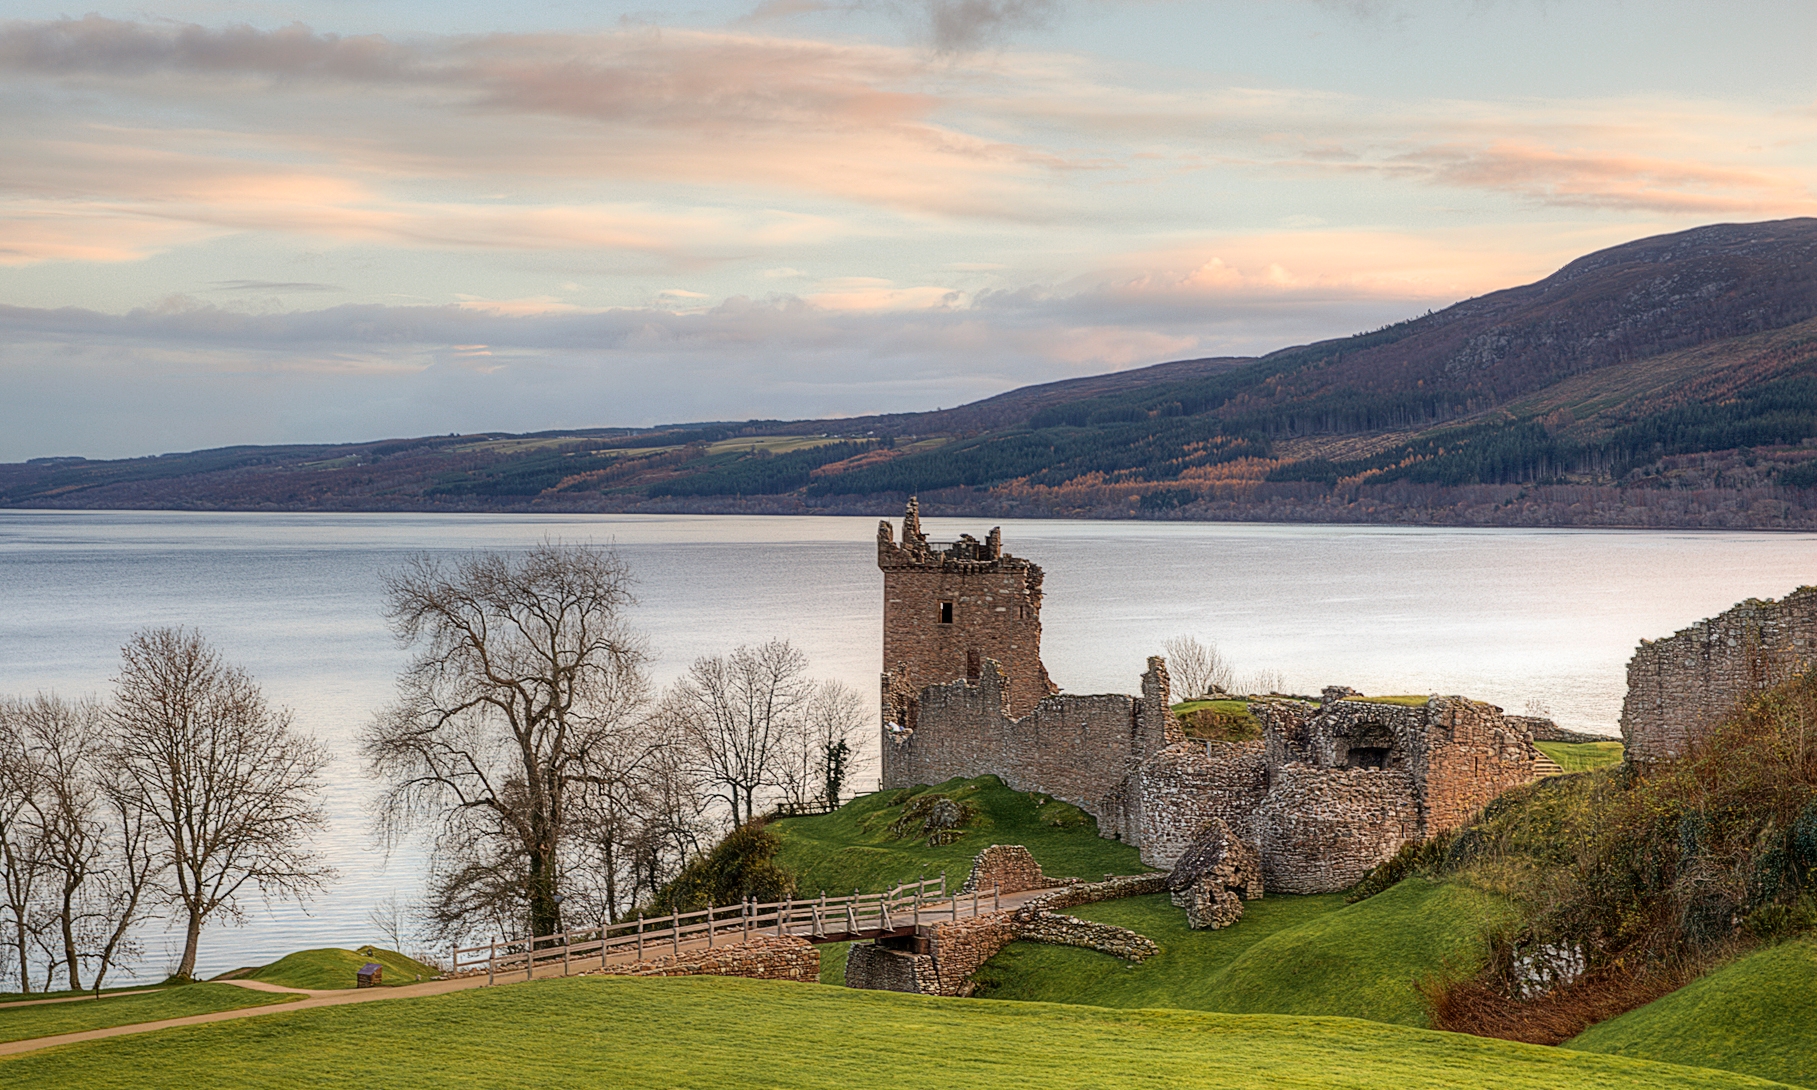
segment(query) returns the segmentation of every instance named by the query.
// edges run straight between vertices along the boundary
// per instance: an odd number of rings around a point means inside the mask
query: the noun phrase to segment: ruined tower
[[[904,515],[901,544],[896,543],[891,522],[883,519],[878,530],[878,564],[884,575],[883,647],[885,722],[912,729],[914,696],[924,687],[960,679],[978,681],[986,659],[999,663],[1004,682],[1004,708],[1012,718],[1028,714],[1038,701],[1056,691],[1040,659],[1041,567],[1002,551],[1000,529],[992,529],[984,542],[964,534],[954,543],[930,543],[920,527],[917,501],[911,497]]]

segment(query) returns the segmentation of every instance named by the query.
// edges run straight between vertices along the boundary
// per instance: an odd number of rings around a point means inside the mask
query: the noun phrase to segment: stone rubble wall
[[[1041,867],[1026,847],[1019,845],[998,845],[992,844],[976,855],[969,875],[958,891],[959,895],[993,892],[1005,894],[1044,888],[1055,883],[1044,875]]]
[[[1420,824],[1411,775],[1405,772],[1358,769],[1327,769],[1292,764],[1275,771],[1271,789],[1256,818],[1259,852],[1267,891],[1300,894],[1328,892],[1347,888],[1409,841],[1419,837]]]
[[[969,995],[972,987],[969,977],[1001,949],[1022,936],[1024,927],[1010,910],[933,925],[929,930],[934,974],[932,994],[955,996]]]
[[[1508,725],[1499,707],[1458,697],[1436,697],[1426,705],[1426,736],[1422,744],[1426,758],[1419,774],[1421,825],[1417,835],[1424,839],[1459,827],[1471,820],[1481,808],[1504,791],[1537,779],[1539,752],[1523,729]]]
[[[1524,715],[1504,715],[1505,722],[1515,728],[1525,730],[1531,739],[1536,742],[1583,743],[1604,742],[1617,740],[1609,736],[1592,734],[1560,727],[1550,718]]]
[[[607,975],[651,977],[714,975],[773,980],[818,981],[820,968],[819,950],[805,939],[794,936],[757,936],[743,942],[701,950],[683,952],[679,958],[673,955],[591,970],[579,975]]]
[[[1778,600],[1750,599],[1713,618],[1705,619],[1664,639],[1642,640],[1627,668],[1628,687],[1619,723],[1628,761],[1644,762],[1681,758],[1743,700],[1811,667],[1817,656],[1817,586],[1805,586]]]
[[[1158,946],[1152,940],[1136,932],[1112,925],[1054,913],[1039,913],[1022,926],[1018,938],[1029,941],[1086,948],[1110,954],[1129,961],[1138,963],[1160,952]]]
[[[1016,911],[1030,918],[1042,912],[1056,912],[1086,904],[1161,892],[1165,891],[1168,874],[1164,872],[1152,872],[1138,875],[1108,876],[1104,881],[1093,883],[1079,882],[1030,900]]]
[[[1155,657],[1143,679],[1143,695],[1057,696],[1041,700],[1030,714],[1018,719],[1005,715],[1001,693],[1004,677],[994,660],[986,660],[977,682],[959,681],[923,688],[914,702],[912,731],[886,731],[882,749],[882,788],[893,789],[993,774],[1014,790],[1042,792],[1081,807],[1100,819],[1100,832],[1111,836],[1123,830],[1105,827],[1105,818],[1121,812],[1121,806],[1107,805],[1107,798],[1120,792],[1129,772],[1152,754],[1185,739],[1169,708],[1165,666]]]
[[[844,980],[848,987],[869,990],[880,990],[926,994],[938,994],[939,980],[932,955],[894,951],[872,943],[854,943],[849,949]]]
[[[1223,743],[1186,739],[1155,754],[1133,771],[1121,799],[1124,810],[1115,824],[1125,839],[1137,845],[1142,861],[1149,866],[1171,868],[1209,821],[1222,820],[1241,836],[1252,837],[1252,817],[1268,791],[1268,776],[1264,742],[1258,741]]]

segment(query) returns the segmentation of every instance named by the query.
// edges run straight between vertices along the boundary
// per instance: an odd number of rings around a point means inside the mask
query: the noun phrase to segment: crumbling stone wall
[[[1661,640],[1642,640],[1627,668],[1628,687],[1620,722],[1627,760],[1645,762],[1680,758],[1744,699],[1810,667],[1817,658],[1817,586],[1805,586],[1778,600],[1750,599],[1713,618],[1706,619]]]
[[[742,942],[693,951],[685,951],[678,957],[671,955],[592,970],[581,975],[616,975],[648,977],[715,975],[774,980],[815,981],[819,980],[820,960],[818,948],[802,938],[794,936],[756,936]]]
[[[1160,750],[1131,773],[1112,813],[1111,830],[1138,846],[1143,862],[1154,867],[1171,868],[1209,821],[1222,820],[1240,836],[1253,839],[1252,817],[1268,791],[1268,768],[1264,741],[1225,743],[1187,739]]]
[[[1054,913],[1039,913],[1023,924],[1017,937],[1023,940],[1095,950],[1138,963],[1160,952],[1159,947],[1150,939],[1134,931],[1113,925]]]
[[[1105,816],[1119,814],[1123,808],[1114,798],[1131,770],[1151,755],[1185,738],[1169,708],[1168,680],[1162,659],[1152,658],[1142,680],[1142,695],[1056,696],[1041,700],[1028,715],[1015,719],[1005,713],[1001,691],[1004,679],[995,660],[986,660],[977,681],[956,681],[923,689],[917,696],[913,730],[885,731],[882,755],[882,786],[887,789],[942,782],[950,778],[995,774],[1014,790],[1043,792],[1081,807],[1100,819],[1100,831],[1114,834],[1122,830],[1104,827]]]
[[[1057,883],[1044,875],[1041,867],[1026,847],[1019,845],[998,845],[992,844],[976,855],[969,875],[958,891],[961,896],[973,893],[994,892],[1004,894],[1044,888]]]
[[[1291,765],[1272,771],[1273,782],[1255,820],[1266,890],[1283,893],[1306,894],[1345,889],[1421,833],[1411,774],[1403,771],[1316,768],[1306,765]]]
[[[1466,824],[1481,808],[1504,791],[1537,778],[1539,752],[1523,729],[1508,725],[1499,707],[1458,697],[1434,697],[1425,707],[1424,737],[1419,741],[1424,757],[1415,764],[1421,811],[1420,838],[1430,837]]]
[[[910,498],[904,515],[901,544],[896,543],[891,523],[882,520],[878,533],[878,561],[885,583],[883,662],[884,675],[901,674],[906,680],[900,689],[911,694],[926,686],[961,679],[977,680],[987,659],[997,660],[1004,682],[999,691],[1009,716],[1021,717],[1055,690],[1040,659],[1042,571],[1038,565],[1003,552],[1000,529],[993,529],[982,543],[966,534],[950,545],[931,544],[920,528],[917,501]],[[884,721],[908,726],[908,710],[886,682]]]
[[[1165,891],[1168,876],[1166,872],[1152,872],[1144,874],[1120,876],[1108,876],[1104,881],[1092,883],[1079,882],[1028,901],[1015,911],[1028,918],[1043,912],[1056,912],[1086,904]]]

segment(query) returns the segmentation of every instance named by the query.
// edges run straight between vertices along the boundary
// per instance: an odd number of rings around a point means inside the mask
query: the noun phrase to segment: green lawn
[[[1018,1086],[1058,1090],[1093,1088],[1349,1088],[1530,1090],[1593,1086],[1605,1090],[1715,1090],[1768,1085],[1741,1075],[1343,1019],[1251,1016],[938,999],[821,986],[715,978],[637,979],[595,977],[517,984],[409,1000],[330,1007],[92,1043],[0,1060],[0,1087],[82,1087],[86,1090],[367,1087],[403,1090],[450,1088],[638,1087],[725,1090],[786,1087],[837,1090],[879,1085],[964,1090]]]
[[[1645,1006],[1595,1026],[1567,1043],[1567,1048],[1738,1071],[1805,1086],[1817,1085],[1817,942],[1807,938],[1758,951]]]
[[[1423,707],[1430,702],[1430,696],[1422,694],[1407,694],[1403,695],[1369,696],[1351,698],[1373,703],[1388,704],[1411,707]]]
[[[819,944],[820,962],[819,982],[824,984],[843,985],[846,965],[852,943],[847,942]]]
[[[238,970],[215,979],[250,979],[289,987],[315,989],[350,989],[356,986],[358,969],[371,960],[383,965],[382,984],[387,987],[400,986],[430,979],[437,973],[436,969],[395,952],[368,946],[355,950],[326,948],[298,951],[268,965],[248,970]]]
[[[776,862],[796,876],[798,895],[847,894],[855,888],[871,893],[903,881],[947,873],[949,888],[956,889],[968,876],[974,855],[991,844],[1015,844],[1027,847],[1048,875],[1099,879],[1104,875],[1146,872],[1134,847],[1099,837],[1095,820],[1074,806],[1047,797],[1011,791],[995,775],[968,780],[955,780],[912,792],[883,791],[859,797],[832,814],[778,820],[771,825],[783,843]],[[925,837],[892,838],[889,831],[911,795],[933,790],[976,808],[975,821],[952,843],[930,847]]]
[[[1624,749],[1620,741],[1581,743],[1537,742],[1536,747],[1549,756],[1567,772],[1587,771],[1616,764],[1622,760]]]
[[[1240,923],[1220,931],[1191,931],[1165,894],[1080,906],[1072,914],[1129,928],[1153,938],[1163,951],[1139,966],[1093,951],[1028,943],[1014,943],[978,970],[979,996],[1007,999],[1066,1001],[1111,1007],[1170,1007],[1221,1012],[1338,1015],[1411,1025],[1427,1024],[1414,981],[1431,975],[1472,972],[1486,955],[1485,932],[1511,921],[1513,909],[1503,899],[1462,884],[1411,879],[1357,904],[1344,906],[1342,893],[1307,897],[1275,896],[1248,903]]]
[[[260,992],[224,984],[193,984],[165,989],[155,993],[0,1010],[0,1041],[13,1041],[132,1024],[303,999],[303,995]]]

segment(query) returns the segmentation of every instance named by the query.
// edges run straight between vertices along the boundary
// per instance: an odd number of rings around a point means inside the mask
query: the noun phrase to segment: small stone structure
[[[685,952],[678,957],[671,955],[592,970],[582,975],[612,975],[654,977],[709,975],[732,976],[770,980],[815,981],[819,979],[820,960],[818,948],[805,939],[794,936],[755,936],[738,943]]]
[[[1221,819],[1213,818],[1176,864],[1167,881],[1173,904],[1185,910],[1189,926],[1194,929],[1219,929],[1237,922],[1243,914],[1243,900],[1260,899],[1265,891],[1260,860],[1256,852],[1235,835]]]
[[[1020,845],[998,845],[992,844],[976,855],[969,875],[958,891],[960,895],[993,892],[1004,894],[1044,888],[1063,880],[1051,880],[1044,875],[1040,866],[1026,848]]]
[[[1641,763],[1679,758],[1747,698],[1811,667],[1817,659],[1817,586],[1805,586],[1778,600],[1750,599],[1713,618],[1706,619],[1667,638],[1642,641],[1627,667],[1628,687],[1620,719],[1626,760]]]
[[[1152,940],[1128,929],[1060,914],[1056,909],[1158,891],[1166,879],[1165,873],[1114,878],[1101,883],[1074,883],[1052,894],[1031,900],[1019,908],[923,926],[916,935],[887,937],[875,943],[856,943],[850,948],[845,975],[846,986],[863,989],[913,992],[926,995],[965,996],[972,992],[971,975],[1010,942],[1022,940],[1092,949],[1137,962],[1159,952]]]
[[[1097,819],[1100,833],[1136,845],[1147,865],[1170,869],[1214,818],[1257,851],[1268,890],[1308,894],[1347,888],[1405,844],[1459,826],[1501,791],[1536,778],[1540,755],[1526,726],[1490,704],[1440,695],[1415,705],[1373,701],[1344,686],[1329,687],[1319,703],[1280,697],[1250,700],[1249,711],[1264,724],[1261,740],[1224,743],[1187,739],[1171,711],[1166,663],[1150,657],[1137,695],[1043,696],[1052,686],[1038,660],[1038,625],[990,644],[1011,658],[1001,659],[982,641],[962,672],[955,670],[945,613],[928,604],[947,589],[912,591],[903,587],[954,587],[973,570],[1008,580],[999,532],[937,552],[926,544],[912,500],[904,520],[904,546],[896,546],[887,520],[879,530],[879,564],[886,578],[882,786],[887,790],[993,773],[1015,790],[1043,792],[1078,806]],[[1039,602],[1039,568],[1018,559],[1023,601]],[[987,605],[981,588],[971,604]]]

